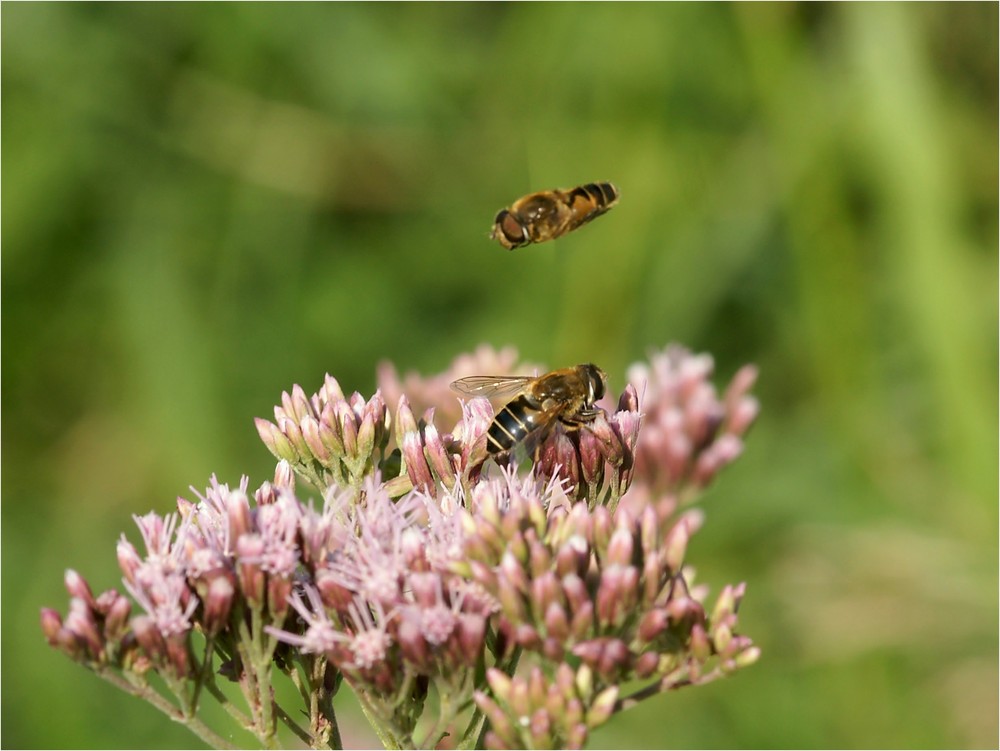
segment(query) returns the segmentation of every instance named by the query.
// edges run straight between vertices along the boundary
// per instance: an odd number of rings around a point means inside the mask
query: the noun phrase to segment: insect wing
[[[473,397],[484,397],[489,398],[513,395],[524,389],[526,385],[536,378],[525,376],[471,376],[451,382],[451,388],[455,391]]]

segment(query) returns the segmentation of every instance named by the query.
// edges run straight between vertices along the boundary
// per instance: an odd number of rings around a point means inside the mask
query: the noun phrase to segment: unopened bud
[[[214,636],[220,632],[226,627],[235,592],[235,587],[228,577],[223,575],[214,577],[208,586],[205,598],[204,627],[206,633],[210,636]]]
[[[72,569],[67,569],[64,576],[64,584],[70,596],[81,599],[91,609],[95,609],[95,601],[91,590],[88,583],[79,573]]]

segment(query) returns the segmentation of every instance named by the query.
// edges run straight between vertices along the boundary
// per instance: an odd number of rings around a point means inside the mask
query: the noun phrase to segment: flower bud
[[[88,608],[95,609],[95,601],[91,590],[88,583],[79,573],[72,569],[67,569],[64,576],[64,583],[67,590],[71,597],[78,598],[87,604]]]
[[[633,563],[634,541],[632,531],[626,525],[620,524],[612,536],[605,555],[605,565],[610,565],[629,566]]]
[[[423,452],[427,463],[441,481],[445,488],[450,490],[455,486],[456,478],[450,457],[443,446],[439,432],[432,422],[428,422],[424,430],[424,443]]]
[[[739,668],[749,667],[758,661],[761,654],[760,648],[755,646],[751,646],[738,654],[735,659],[736,665]]]
[[[690,649],[695,658],[702,662],[708,660],[711,656],[712,652],[712,648],[706,633],[702,625],[697,623],[692,626],[690,636]]]
[[[635,670],[636,676],[640,679],[646,679],[655,674],[659,668],[660,658],[659,654],[653,651],[649,651],[644,653],[638,657],[635,663]]]
[[[279,623],[283,620],[288,608],[288,598],[291,592],[292,586],[292,580],[281,576],[273,574],[267,578],[268,602],[268,609],[274,621]]]
[[[486,631],[486,620],[483,616],[467,613],[461,613],[458,617],[457,625],[458,645],[464,664],[469,667],[475,666],[482,654]]]
[[[617,686],[612,686],[601,692],[591,704],[589,711],[587,712],[586,723],[590,728],[595,728],[606,722],[611,716],[614,710],[617,700],[619,690]]]
[[[264,604],[265,575],[261,568],[261,562],[264,551],[264,542],[258,534],[245,534],[238,537],[236,549],[238,564],[237,566],[240,588],[247,602],[254,608],[259,608]]]
[[[472,696],[476,704],[489,721],[490,728],[485,737],[485,745],[489,748],[516,748],[520,745],[517,733],[508,716],[495,701],[482,691],[475,691]]]
[[[488,457],[487,432],[494,418],[494,412],[492,406],[488,400],[483,398],[475,398],[463,404],[463,416],[461,426],[461,434],[462,446],[461,461],[462,467],[466,469],[480,465]]]
[[[425,670],[430,665],[431,657],[429,645],[423,635],[418,611],[410,607],[399,619],[396,638],[399,644],[405,659],[421,670]]]
[[[566,735],[565,742],[565,748],[570,749],[578,749],[583,748],[587,741],[589,735],[587,725],[581,722],[571,726],[569,731]]]
[[[142,560],[134,547],[123,535],[119,541],[116,548],[118,562],[124,576],[125,581],[132,585],[135,585],[135,573],[142,564]]]
[[[165,640],[155,625],[152,618],[143,614],[132,619],[132,630],[140,646],[153,663],[157,665],[162,664],[166,656],[167,649]]]
[[[592,486],[599,486],[604,479],[605,458],[601,450],[601,444],[591,429],[581,429],[579,433],[579,464],[582,476],[585,483]]]
[[[374,421],[374,417],[370,412],[365,411],[358,426],[357,437],[356,462],[358,466],[358,473],[364,472],[364,467],[370,459],[375,448],[376,432],[376,427]]]
[[[209,584],[204,607],[204,619],[203,626],[208,636],[214,636],[220,632],[226,627],[235,592],[235,588],[227,576],[216,576]]]
[[[569,635],[569,621],[565,610],[559,602],[554,601],[549,603],[544,613],[544,622],[546,633],[550,636],[560,640],[566,640]]]
[[[343,401],[339,401],[334,406],[334,410],[340,435],[343,442],[345,457],[351,459],[358,457],[357,417],[349,405]]]
[[[104,635],[106,640],[113,643],[119,643],[124,637],[128,630],[128,620],[131,613],[132,606],[129,600],[124,596],[118,595],[114,600],[109,609],[104,625]]]
[[[302,421],[300,425],[302,436],[311,454],[319,463],[325,467],[329,467],[333,461],[333,457],[329,448],[324,442],[320,434],[320,423],[313,417],[307,415]]]
[[[255,422],[260,438],[268,449],[276,458],[286,460],[294,464],[299,462],[299,457],[292,443],[277,426],[270,422],[261,418],[255,418]]]
[[[229,544],[231,545],[245,535],[250,533],[252,526],[251,513],[247,496],[241,491],[231,491],[226,498],[225,506],[229,529]],[[227,550],[225,554],[230,555],[235,551]]]
[[[745,434],[756,419],[760,410],[760,406],[759,402],[756,398],[748,396],[739,400],[730,412],[727,427],[728,432],[737,436],[741,436]]]
[[[99,633],[97,624],[92,611],[84,599],[77,597],[73,597],[70,602],[69,612],[65,621],[64,627],[73,633],[81,643],[85,645],[90,657],[95,660],[101,660],[104,655],[104,637]]]
[[[621,639],[611,638],[606,643],[598,664],[597,669],[601,676],[610,681],[614,680],[627,671],[631,666],[631,655],[626,644]]]
[[[584,576],[590,563],[590,548],[586,538],[581,535],[572,535],[560,546],[556,555],[556,573],[562,577],[572,573],[578,576]],[[582,504],[580,506],[585,510],[586,506]]]
[[[188,640],[189,634],[176,634],[165,640],[168,659],[168,663],[175,677],[182,679],[190,677],[192,668],[189,651],[189,644]]]
[[[337,379],[326,373],[323,385],[318,392],[319,399],[327,404],[345,400],[345,397]]]
[[[40,612],[41,627],[43,634],[50,645],[54,647],[57,643],[57,638],[62,627],[62,619],[58,612],[51,608],[43,607]]]
[[[424,454],[419,432],[410,432],[405,435],[401,444],[402,454],[405,462],[407,473],[414,487],[427,493],[433,492],[434,482]]]

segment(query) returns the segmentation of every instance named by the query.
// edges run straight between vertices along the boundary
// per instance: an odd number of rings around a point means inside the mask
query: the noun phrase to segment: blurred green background
[[[998,4],[373,4],[3,4],[2,8],[3,747],[184,747],[198,740],[138,700],[122,695],[46,646],[38,628],[39,606],[66,607],[62,571],[76,567],[98,590],[120,584],[113,547],[121,531],[136,539],[130,514],[169,510],[190,485],[268,479],[274,465],[252,426],[294,382],[312,393],[329,371],[347,388],[370,392],[379,360],[432,374],[481,342],[516,345],[525,358],[556,367],[591,359],[607,368],[617,391],[627,365],[672,340],[715,355],[720,384],[744,362],[758,363],[763,411],[743,457],[707,494],[707,523],[689,552],[706,583],[749,582],[740,623],[764,650],[759,664],[728,681],[653,699],[596,734],[595,747],[996,747],[998,740],[997,312],[998,308]],[[486,237],[495,211],[526,192],[596,180],[615,180],[623,195],[614,211],[564,240],[508,253]],[[347,731],[348,744],[375,743],[362,729]]]

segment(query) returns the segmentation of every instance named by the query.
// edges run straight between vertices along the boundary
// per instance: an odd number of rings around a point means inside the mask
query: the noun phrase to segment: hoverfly
[[[558,238],[610,210],[618,201],[620,194],[615,185],[609,182],[590,183],[568,190],[556,189],[538,192],[522,197],[496,215],[490,237],[509,250]]]
[[[532,437],[541,437],[558,422],[570,429],[576,429],[594,419],[599,414],[593,403],[603,397],[606,387],[606,373],[594,364],[582,364],[577,366],[552,371],[538,377],[522,376],[471,376],[454,381],[450,386],[456,391],[469,396],[492,397],[516,394],[514,398],[499,410],[487,432],[488,452],[491,457],[509,452],[522,442]]]

